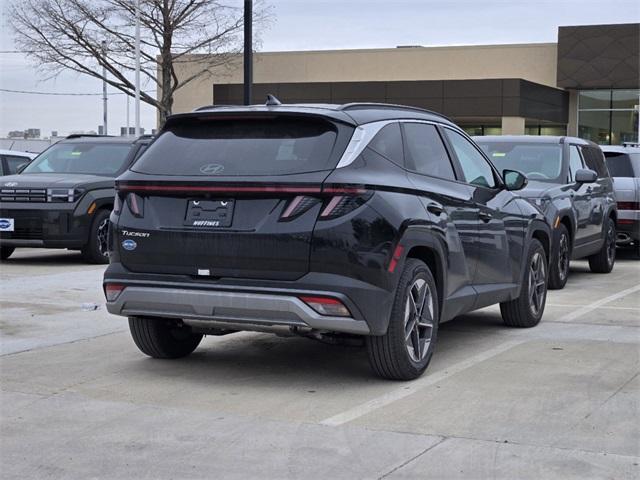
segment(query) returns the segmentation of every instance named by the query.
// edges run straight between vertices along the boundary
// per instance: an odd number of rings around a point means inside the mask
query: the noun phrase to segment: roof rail
[[[623,142],[622,145],[624,147],[640,147],[640,142]]]
[[[410,106],[404,105],[383,103],[369,102],[354,102],[350,103],[344,104],[338,107],[338,110],[347,110],[361,108],[380,108],[395,109],[415,111],[423,113],[426,113],[438,116],[450,121],[450,118],[438,112],[417,107]]]
[[[112,137],[112,135],[108,135],[90,134],[71,134],[67,136],[66,135],[65,139],[72,139],[86,137]]]
[[[212,109],[220,108],[237,107],[241,105],[231,105],[233,104],[227,105],[218,105],[213,104],[209,105],[205,105],[194,109],[193,112],[195,112]]]

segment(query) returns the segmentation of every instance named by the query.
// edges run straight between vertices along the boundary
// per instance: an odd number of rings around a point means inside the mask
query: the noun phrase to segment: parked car
[[[19,151],[0,149],[0,176],[9,175],[17,173],[20,168],[23,168],[35,158],[37,154]]]
[[[2,177],[0,181],[0,258],[5,261],[17,247],[34,247],[80,249],[87,261],[94,263],[108,263],[107,235],[108,221],[114,198],[114,178],[128,167],[151,140],[146,137],[138,139],[118,137],[72,135],[48,148],[18,174]]]
[[[640,257],[640,146],[602,146],[609,172],[613,178],[618,211],[617,228],[617,245],[622,246],[633,246]]]
[[[179,358],[190,354],[205,335],[247,330],[282,332],[332,341],[341,336],[364,336],[372,369],[386,379],[414,379],[425,370],[433,354],[439,323],[472,310],[499,302],[506,325],[531,328],[541,320],[545,304],[550,229],[538,209],[511,191],[522,187],[526,179],[517,172],[508,172],[506,183],[468,136],[445,117],[419,109],[377,104],[317,105],[282,105],[271,97],[266,106],[211,108],[170,117],[154,142],[132,167],[116,180],[117,202],[111,217],[112,255],[103,279],[108,312],[129,317],[130,331],[139,350],[154,358]]]
[[[613,269],[615,258],[616,221],[618,217],[613,190],[613,183],[606,167],[602,151],[597,144],[579,138],[544,136],[488,136],[474,138],[499,170],[506,169],[518,169],[528,177],[528,185],[519,193],[538,205],[553,228],[553,236],[550,265],[549,288],[562,289],[567,281],[571,259],[587,258],[592,272],[608,273]]]

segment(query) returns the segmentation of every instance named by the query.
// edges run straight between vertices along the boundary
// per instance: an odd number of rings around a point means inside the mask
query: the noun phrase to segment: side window
[[[577,170],[584,168],[578,147],[574,145],[570,145],[569,166],[569,181],[574,183],[575,179],[575,174]]]
[[[404,129],[406,140],[406,147],[407,167],[412,170],[418,173],[433,176],[450,180],[455,180],[455,176],[451,162],[437,128],[433,125],[418,123],[404,123]]]
[[[603,155],[600,149],[589,146],[584,146],[581,148],[585,162],[588,168],[596,172],[597,172],[599,178],[604,178],[609,177],[608,171],[604,163]]]
[[[402,138],[399,123],[392,123],[382,128],[371,141],[367,146],[372,149],[377,153],[392,161],[400,166],[404,167]]]
[[[12,174],[16,173],[19,167],[25,164],[29,163],[30,159],[28,157],[10,156],[5,156],[7,164],[8,174]]]
[[[464,174],[467,183],[479,186],[494,188],[496,184],[492,168],[488,162],[480,153],[470,141],[460,134],[446,127],[444,131],[454,150]]]

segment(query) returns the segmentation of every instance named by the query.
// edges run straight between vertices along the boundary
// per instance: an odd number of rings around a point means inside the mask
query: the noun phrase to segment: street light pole
[[[135,77],[135,135],[136,137],[140,135],[140,0],[136,0],[136,16],[135,39],[135,56],[136,60]]]
[[[106,135],[108,134],[107,111],[107,102],[108,98],[107,95],[107,88],[106,77],[107,73],[106,68],[106,58],[105,58],[103,66],[102,77],[103,75],[103,134]],[[104,39],[101,44],[103,56],[106,57],[106,53],[107,49],[107,45]]]
[[[244,104],[249,106],[252,102],[253,65],[252,58],[253,53],[252,48],[252,0],[244,0]]]

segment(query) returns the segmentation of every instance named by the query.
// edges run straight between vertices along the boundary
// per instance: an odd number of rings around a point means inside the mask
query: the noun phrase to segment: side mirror
[[[575,172],[575,183],[593,183],[597,181],[597,174],[595,171],[587,169],[580,169]]]
[[[528,180],[526,176],[521,172],[514,170],[505,169],[503,172],[503,177],[506,189],[510,191],[515,191],[523,189],[528,184]]]

